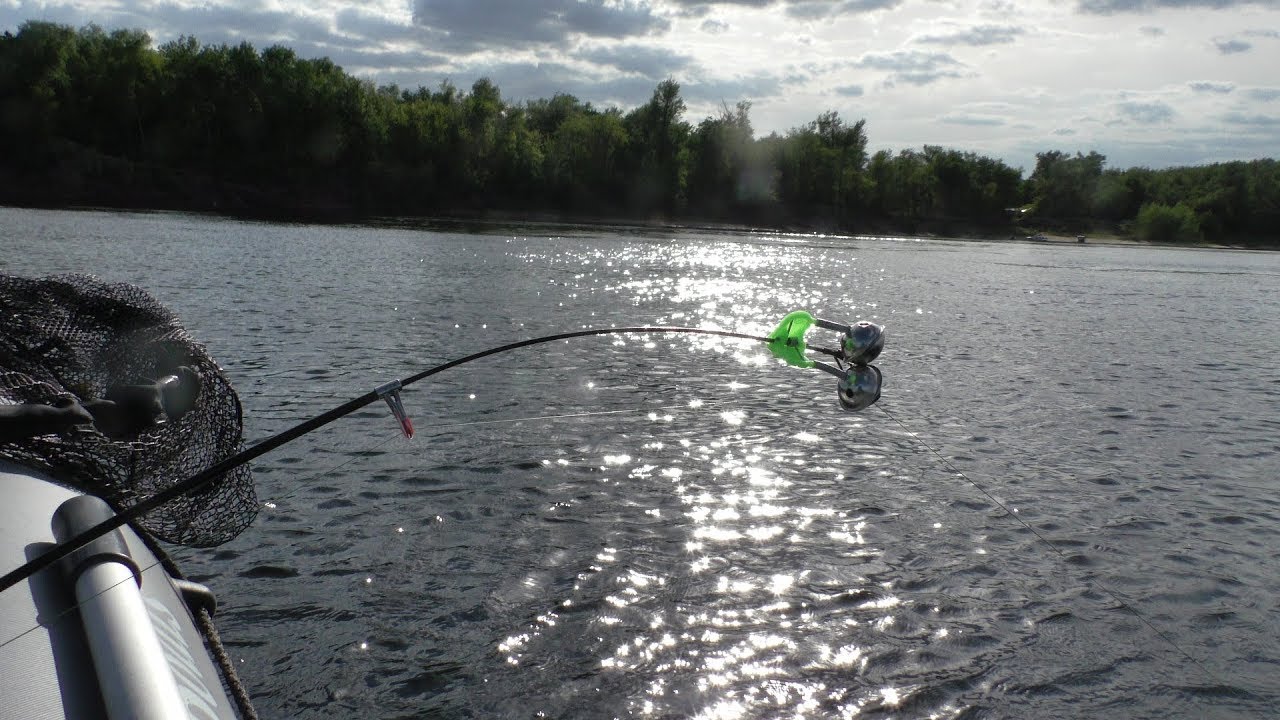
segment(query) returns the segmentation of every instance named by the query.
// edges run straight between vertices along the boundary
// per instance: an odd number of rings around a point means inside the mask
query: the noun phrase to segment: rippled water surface
[[[372,407],[260,459],[255,467],[263,509],[255,526],[221,549],[177,552],[180,564],[219,593],[221,630],[264,717],[759,718],[1222,718],[1271,716],[1280,697],[1280,408],[1280,255],[1231,251],[542,227],[281,226],[183,215],[0,210],[0,271],[30,275],[75,271],[143,285],[176,311],[226,368],[245,404],[247,437],[259,440],[390,380],[478,350],[540,334],[614,325],[692,325],[765,333],[790,309],[887,325],[884,399],[862,415],[841,412],[830,377],[780,366],[751,342],[664,335],[589,338],[519,350],[439,374],[403,393],[420,435],[406,442],[383,407]]]

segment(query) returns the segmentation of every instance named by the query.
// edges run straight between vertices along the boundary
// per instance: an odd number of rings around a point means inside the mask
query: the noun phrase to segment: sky
[[[864,118],[871,151],[938,145],[995,157],[1030,174],[1038,151],[1101,152],[1110,168],[1163,167],[1280,156],[1280,0],[756,0],[239,0],[0,0],[0,30],[16,31],[27,20],[146,30],[158,45],[186,34],[209,44],[289,45],[302,57],[328,57],[352,75],[405,88],[436,87],[446,79],[466,90],[478,77],[490,77],[510,103],[568,93],[601,107],[632,108],[647,101],[657,83],[670,77],[680,83],[691,124],[747,99],[757,137],[800,127],[832,109],[850,123]]]

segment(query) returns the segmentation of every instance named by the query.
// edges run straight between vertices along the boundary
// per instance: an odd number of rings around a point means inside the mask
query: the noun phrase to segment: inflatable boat
[[[223,655],[213,633],[210,637],[214,596],[206,587],[174,576],[139,533],[126,525],[0,594],[0,717],[26,720],[107,718],[231,720],[248,716],[227,686],[214,655]],[[6,499],[0,505],[0,528],[6,540],[0,548],[0,567],[17,568],[67,538],[103,520],[113,512],[102,499],[70,489],[46,475],[14,463],[0,460],[0,483]]]
[[[109,284],[83,274],[31,279],[0,275],[0,574],[0,720],[87,719],[231,719],[256,717],[212,626],[215,598],[207,588],[184,579],[165,553],[164,544],[211,547],[233,538],[252,522],[258,506],[247,465],[215,477],[200,492],[141,513],[146,504],[179,482],[243,448],[240,402],[218,366],[158,301],[133,285]],[[109,532],[90,531],[118,521]]]

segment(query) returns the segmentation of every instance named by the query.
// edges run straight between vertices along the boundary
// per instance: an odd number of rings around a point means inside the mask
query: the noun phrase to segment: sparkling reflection
[[[971,496],[878,412],[832,419],[829,387],[817,392],[752,343],[652,335],[552,345],[421,385],[406,398],[426,440],[364,454],[389,426],[377,410],[255,462],[263,508],[255,527],[227,546],[179,559],[227,600],[219,624],[264,717],[653,717],[832,718],[1272,716],[1276,704],[1275,597],[1274,409],[1275,257],[1181,249],[1034,250],[1034,264],[1014,245],[792,234],[600,231],[509,238],[397,229],[236,222],[189,216],[5,211],[13,226],[10,271],[33,275],[91,270],[153,289],[227,364],[245,403],[246,438],[262,438],[325,410],[372,378],[398,377],[459,352],[570,328],[665,322],[766,333],[787,310],[883,322],[894,328],[892,389],[884,404],[965,471],[984,476],[1071,558],[1062,565],[982,498]],[[1224,683],[1202,683],[1190,665],[1079,581],[1100,578],[1135,600]],[[1167,331],[1212,316],[1203,383],[1178,383],[1190,366]],[[629,415],[511,424],[513,416],[624,408]],[[502,424],[446,429],[444,425],[482,419]],[[748,531],[772,526],[785,532],[757,540]],[[711,526],[738,537],[696,538]],[[787,641],[758,648],[752,637]],[[720,415],[742,411],[738,426]]]
[[[858,444],[856,433],[867,433],[866,419],[814,414],[801,398],[781,412],[771,398],[809,391],[756,345],[694,336],[676,342],[655,336],[614,340],[613,347],[684,352],[689,345],[728,360],[721,372],[686,378],[678,363],[653,369],[689,395],[643,413],[639,429],[628,428],[627,444],[583,449],[580,457],[559,458],[543,468],[590,467],[619,481],[620,512],[612,541],[595,552],[569,595],[552,602],[573,609],[574,643],[585,643],[605,681],[622,686],[629,713],[641,716],[713,718],[783,717],[796,718],[852,717],[900,709],[911,697],[907,686],[883,680],[906,661],[899,647],[905,637],[945,643],[950,637],[940,622],[923,628],[891,581],[872,578],[885,575],[884,552],[876,543],[878,522],[893,522],[878,510],[861,511],[858,495],[868,478],[893,475],[887,455],[877,443]],[[779,308],[804,308],[819,314],[834,299],[836,315],[875,319],[874,295],[862,309],[841,294],[855,285],[848,276],[822,277],[793,272],[791,250],[746,244],[634,244],[615,251],[541,258],[556,264],[605,268],[575,275],[576,290],[617,296],[657,322],[767,332]],[[546,622],[511,633],[497,647],[509,662],[519,663],[556,623]],[[612,392],[611,383],[594,382],[592,392]]]
[[[867,643],[829,643],[832,620],[841,616],[846,626],[870,633],[892,633],[902,598],[858,577],[832,594],[817,592],[812,571],[803,567],[782,568],[815,545],[841,544],[855,547],[857,563],[872,563],[879,552],[868,545],[869,519],[827,506],[813,506],[800,500],[796,469],[810,465],[790,444],[734,434],[681,451],[678,464],[658,465],[668,448],[690,446],[665,442],[648,444],[649,457],[631,458],[630,479],[664,481],[680,504],[687,565],[664,574],[630,568],[615,577],[621,588],[604,598],[608,605],[619,610],[644,608],[649,612],[643,628],[636,618],[628,623],[637,633],[601,657],[600,666],[608,672],[659,674],[665,682],[654,682],[633,709],[643,715],[661,715],[683,707],[695,717],[753,717],[785,710],[789,717],[856,716],[869,707],[893,708],[903,701],[902,689],[870,687],[858,677],[866,671],[873,652]],[[652,610],[676,578],[688,588],[673,613]],[[689,684],[699,702],[693,709],[672,694],[673,684]],[[790,437],[804,444],[820,445],[824,440],[815,433]],[[740,427],[749,420],[745,411],[725,414]],[[618,616],[602,615],[600,624],[614,626]],[[852,605],[844,598],[869,592]],[[630,561],[625,554],[615,558],[622,565]]]

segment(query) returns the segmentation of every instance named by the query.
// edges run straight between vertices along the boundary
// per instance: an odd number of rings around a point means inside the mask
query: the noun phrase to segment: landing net
[[[0,457],[42,471],[70,487],[102,497],[119,512],[203,470],[243,448],[241,404],[235,392],[209,353],[182,328],[176,317],[145,291],[129,284],[109,284],[88,275],[69,275],[30,279],[0,274],[0,405],[28,403],[52,404],[67,397],[82,402],[103,399],[112,388],[155,381],[186,365],[198,375],[200,388],[194,406],[182,415],[123,439],[111,439],[91,425],[0,445]],[[211,548],[233,538],[253,521],[258,506],[248,465],[234,469],[198,492],[174,500],[143,516],[141,526],[165,542]]]

